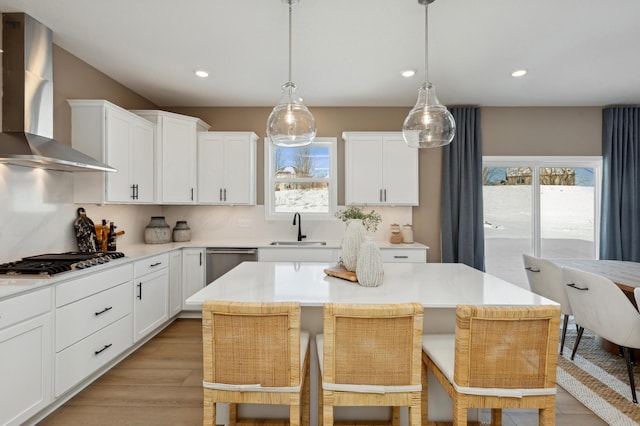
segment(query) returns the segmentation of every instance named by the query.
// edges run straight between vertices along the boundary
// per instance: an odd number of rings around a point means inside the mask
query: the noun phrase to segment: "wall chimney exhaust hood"
[[[53,46],[51,30],[33,18],[23,13],[4,13],[3,18],[3,92],[2,134],[0,132],[0,163],[64,171],[106,171],[113,172],[117,170],[53,139],[53,95],[52,66]]]

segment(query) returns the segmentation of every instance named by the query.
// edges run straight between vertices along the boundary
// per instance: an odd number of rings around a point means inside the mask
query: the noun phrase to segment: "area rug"
[[[563,356],[558,358],[557,383],[570,394],[610,425],[640,425],[640,405],[633,403],[625,362],[623,357],[608,352],[600,347],[593,334],[585,330],[581,340],[574,361],[569,360],[576,335],[576,329],[574,324],[570,324],[567,334]],[[640,399],[640,371],[640,367],[636,366],[636,371],[634,376],[638,396]]]

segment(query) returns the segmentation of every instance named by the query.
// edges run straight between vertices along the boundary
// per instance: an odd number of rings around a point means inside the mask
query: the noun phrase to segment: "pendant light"
[[[402,131],[404,139],[408,146],[416,148],[429,148],[447,145],[452,141],[455,134],[455,120],[447,108],[438,101],[433,84],[429,81],[428,72],[428,4],[435,0],[418,0],[418,3],[424,5],[425,9],[425,82],[419,89],[417,102],[404,121]]]
[[[310,144],[316,136],[316,125],[314,117],[303,103],[301,98],[297,92],[297,86],[292,82],[291,75],[291,51],[292,41],[291,31],[292,15],[292,6],[298,4],[299,0],[281,0],[286,5],[288,5],[289,11],[289,81],[282,86],[282,94],[279,102],[274,108],[268,118],[267,122],[266,133],[271,142],[276,146],[285,147],[297,147]]]

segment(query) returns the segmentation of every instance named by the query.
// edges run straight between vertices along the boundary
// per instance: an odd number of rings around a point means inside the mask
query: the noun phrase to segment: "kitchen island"
[[[437,332],[448,333],[455,331],[455,309],[458,304],[487,305],[557,305],[557,303],[495,277],[462,264],[394,263],[384,263],[384,282],[378,287],[364,287],[352,282],[328,276],[322,271],[334,265],[326,263],[275,262],[244,262],[186,300],[187,304],[198,309],[205,300],[221,300],[243,302],[299,302],[302,307],[302,328],[314,335],[322,332],[322,304],[327,303],[392,303],[419,302],[424,308],[424,332]],[[431,420],[451,420],[451,402],[435,380],[429,377],[429,413]],[[312,339],[311,356],[311,424],[317,424],[317,358],[314,339]],[[388,409],[380,410],[368,407],[364,409],[348,408],[336,408],[336,418],[370,418],[374,416],[388,416]],[[266,410],[266,407],[241,407],[240,414],[257,415],[257,410]],[[406,425],[406,410],[402,409],[402,422]],[[225,422],[221,415],[217,423]]]

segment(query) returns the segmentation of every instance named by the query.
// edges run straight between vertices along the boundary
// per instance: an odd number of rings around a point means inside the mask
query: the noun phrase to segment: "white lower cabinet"
[[[166,253],[161,255],[150,257],[136,262],[134,266],[133,312],[134,320],[134,342],[137,342],[163,323],[168,320],[169,316],[168,311],[169,304],[168,300],[169,290],[169,255]]]
[[[55,383],[55,394],[59,396],[102,367],[132,345],[131,333],[132,325],[132,316],[129,314],[115,322],[75,344],[56,354]]]
[[[0,302],[0,375],[3,386],[0,386],[0,425],[19,425],[45,407],[52,401],[52,323],[51,314],[52,290],[48,288]]]
[[[132,288],[133,265],[126,264],[62,283],[55,288],[55,342],[54,393],[57,398],[105,365],[127,349],[133,344],[132,333],[132,302],[131,298]]]
[[[408,263],[427,263],[427,248],[422,249],[380,248],[381,254],[383,262]]]
[[[304,248],[260,248],[258,252],[259,261],[282,261],[305,262],[338,262],[340,250],[331,248],[310,248],[306,247]]]
[[[182,292],[183,310],[192,310],[195,308],[187,306],[184,302],[187,298],[194,294],[205,286],[205,249],[199,248],[184,248],[182,251],[183,260]]]
[[[176,250],[169,253],[169,316],[172,317],[180,313],[182,309],[182,275],[183,271],[182,264],[182,250]]]

